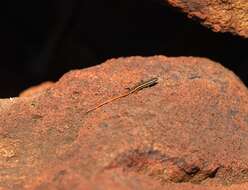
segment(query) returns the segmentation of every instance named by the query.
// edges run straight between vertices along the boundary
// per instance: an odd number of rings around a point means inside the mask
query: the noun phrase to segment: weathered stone
[[[19,97],[25,97],[34,95],[48,89],[52,87],[53,83],[54,82],[46,81],[48,82],[44,82],[36,86],[31,87],[27,89],[20,93]]]
[[[243,187],[248,180],[248,90],[235,75],[220,65],[207,59],[187,57],[170,58],[159,56],[146,58],[136,57],[113,59],[101,65],[86,69],[73,71],[66,74],[50,88],[32,96],[0,101],[0,187],[8,189],[62,189],[95,189],[147,189],[147,185],[154,189],[189,189],[193,187],[200,189],[207,189],[208,185],[229,185],[239,183],[244,184],[231,186],[230,188]],[[135,85],[142,80],[146,80],[157,76],[160,82],[156,85],[107,104],[87,114],[86,111],[102,102],[126,92],[126,88]]]
[[[187,13],[189,17],[193,17],[198,19],[202,24],[210,28],[214,31],[219,32],[230,32],[234,34],[242,36],[248,38],[248,1],[246,0],[188,0],[165,0],[172,6],[180,8],[183,12]]]

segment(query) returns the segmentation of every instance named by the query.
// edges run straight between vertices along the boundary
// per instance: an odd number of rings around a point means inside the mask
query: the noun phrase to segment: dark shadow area
[[[41,1],[24,1],[1,6],[1,22],[2,24],[0,34],[1,45],[0,86],[0,97],[17,96],[21,91],[30,86],[38,84],[43,81],[51,80],[56,81],[66,72],[72,69],[84,68],[98,64],[110,58],[137,55],[148,56],[161,54],[168,56],[195,56],[206,57],[218,62],[235,72],[243,81],[247,86],[248,82],[248,57],[247,53],[248,47],[248,40],[226,33],[215,33],[196,22],[187,18],[186,15],[172,8],[151,0],[122,1],[106,0],[96,2],[88,0],[54,1]]]

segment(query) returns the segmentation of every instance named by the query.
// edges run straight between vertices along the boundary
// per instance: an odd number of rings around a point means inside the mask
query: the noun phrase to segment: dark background
[[[1,6],[0,53],[0,98],[12,96],[17,96],[21,91],[30,86],[38,84],[43,81],[51,80],[56,81],[66,72],[72,69],[89,67],[100,63],[110,58],[123,56],[140,55],[146,56],[162,54],[168,56],[194,56],[207,57],[222,64],[233,71],[242,79],[244,83],[248,84],[248,54],[247,56],[248,44],[246,40],[228,33],[215,33],[196,22],[187,18],[185,14],[181,13],[175,9],[168,6],[152,0],[127,0],[123,1],[109,0],[94,1],[90,0],[63,0],[57,1],[53,0],[33,1],[28,0],[18,2],[10,1],[6,4]]]

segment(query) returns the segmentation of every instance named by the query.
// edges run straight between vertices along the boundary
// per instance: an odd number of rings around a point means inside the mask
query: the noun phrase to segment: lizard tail
[[[128,93],[126,94],[125,94],[115,97],[104,102],[98,105],[97,106],[90,109],[85,112],[85,114],[89,114],[88,113],[97,109],[115,100],[126,96],[130,94]]]

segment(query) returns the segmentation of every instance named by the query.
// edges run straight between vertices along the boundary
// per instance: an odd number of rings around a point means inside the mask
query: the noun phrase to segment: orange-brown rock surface
[[[53,83],[54,82],[46,81],[48,82],[44,82],[36,86],[31,87],[27,89],[22,92],[21,92],[19,96],[21,97],[25,97],[32,96],[34,94],[40,93],[41,92],[52,87]]]
[[[220,65],[207,59],[187,57],[169,58],[160,56],[146,58],[138,57],[112,59],[101,65],[86,69],[73,71],[66,74],[56,83],[46,90],[35,95],[0,101],[0,189],[82,189],[86,190],[101,189],[131,190],[136,189],[196,189],[203,190],[211,188],[220,189],[233,189],[248,188],[248,137],[248,90],[234,74]],[[87,114],[86,111],[104,101],[126,92],[126,88],[153,77],[159,77],[158,84],[112,102]]]
[[[248,0],[185,0],[166,0],[169,4],[175,7],[180,8],[183,12],[187,13],[189,17],[197,18],[202,24],[210,28],[214,31],[219,32],[230,32],[234,34],[242,36],[248,38]]]

